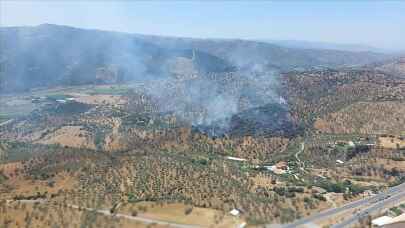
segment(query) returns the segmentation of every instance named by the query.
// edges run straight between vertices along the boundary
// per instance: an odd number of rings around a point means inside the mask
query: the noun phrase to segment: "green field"
[[[35,109],[35,105],[34,105],[30,102],[25,102],[27,103],[23,103],[11,105],[7,105],[3,103],[0,103],[1,108],[0,109],[0,123],[8,120],[14,118],[26,115],[30,113],[31,111]]]
[[[123,95],[127,93],[131,89],[127,86],[119,85],[121,86],[100,87],[96,88],[90,90],[89,94],[94,95],[100,94],[115,95]]]
[[[12,118],[8,115],[6,114],[0,114],[0,123],[4,122],[10,119]]]
[[[50,94],[46,95],[46,98],[52,100],[62,100],[73,97],[62,93],[56,93],[54,94]]]

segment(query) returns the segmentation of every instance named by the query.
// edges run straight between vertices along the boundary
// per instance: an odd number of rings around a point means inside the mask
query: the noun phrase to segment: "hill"
[[[263,40],[263,41],[281,46],[290,48],[311,49],[315,49],[338,50],[344,51],[361,52],[366,52],[370,51],[372,52],[389,53],[390,51],[391,50],[387,50],[378,48],[371,46],[359,44],[345,44],[325,42],[308,41],[300,40]]]
[[[59,85],[77,85],[97,83],[111,83],[169,77],[173,75],[181,76],[211,72],[232,72],[236,71],[263,72],[271,70],[286,70],[324,66],[361,65],[385,59],[385,55],[368,52],[351,52],[331,50],[307,50],[287,48],[262,42],[237,40],[194,39],[151,36],[94,30],[88,30],[56,25],[45,24],[33,27],[6,27],[0,28],[0,88],[0,92],[10,92],[21,91],[37,87],[47,87]]]
[[[376,69],[389,73],[396,76],[405,77],[405,57],[400,57],[402,58],[398,58],[395,60],[386,62],[382,64],[377,65]]]
[[[194,48],[228,60],[242,69],[249,68],[265,70],[272,69],[277,69],[286,71],[299,68],[307,68],[323,66],[330,67],[360,65],[373,62],[388,58],[388,55],[367,51],[352,52],[339,50],[315,48],[293,48],[261,41],[255,41],[235,39],[204,39],[182,38],[142,35],[135,35],[144,40],[158,45],[162,47],[179,47]]]
[[[61,85],[74,85],[89,84],[97,82],[102,83],[114,83],[139,79],[147,79],[165,77],[169,74],[176,74],[174,65],[182,64],[183,72],[190,72],[192,67],[196,72],[219,72],[232,70],[232,66],[224,60],[203,52],[186,49],[165,49],[135,38],[127,34],[79,29],[62,26],[46,25],[42,25],[35,27],[16,27],[4,28],[0,29],[1,38],[0,42],[2,49],[0,60],[1,74],[0,89],[4,91],[18,91],[37,87]],[[187,65],[185,60],[190,60]]]

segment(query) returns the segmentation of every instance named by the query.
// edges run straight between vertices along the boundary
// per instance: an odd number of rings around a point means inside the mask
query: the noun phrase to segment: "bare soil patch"
[[[84,129],[83,127],[79,126],[64,126],[52,133],[37,141],[38,143],[47,144],[60,144],[60,145],[73,147],[95,149],[96,147],[94,144],[94,142],[92,134]]]

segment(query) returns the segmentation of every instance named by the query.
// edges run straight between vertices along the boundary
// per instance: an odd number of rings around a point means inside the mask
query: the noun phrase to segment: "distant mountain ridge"
[[[180,46],[188,48],[193,48],[205,51],[216,56],[226,59],[240,67],[251,67],[256,65],[283,70],[290,70],[296,68],[303,68],[320,66],[333,67],[348,65],[362,65],[372,62],[379,61],[388,57],[388,55],[380,53],[368,51],[357,51],[355,52],[329,49],[293,48],[283,46],[262,41],[256,41],[236,39],[203,39],[189,38],[169,37],[146,35],[135,35],[139,38],[162,47],[176,47]]]
[[[77,85],[95,83],[112,83],[155,78],[165,78],[177,74],[242,71],[251,72],[264,72],[274,70],[283,71],[320,66],[333,67],[352,65],[362,65],[386,59],[387,55],[369,52],[352,52],[328,50],[307,50],[287,48],[262,42],[238,40],[198,39],[154,36],[83,29],[57,25],[45,24],[33,27],[0,27],[0,92],[9,92],[25,90],[36,87],[62,85]]]
[[[319,49],[338,50],[342,51],[363,52],[376,52],[383,53],[390,52],[390,50],[388,50],[371,46],[359,44],[345,44],[325,42],[310,41],[298,40],[261,40],[259,41],[266,42],[284,47],[292,48],[305,49]]]
[[[401,57],[393,61],[391,61],[375,66],[377,70],[379,70],[393,75],[399,77],[405,78],[405,57]]]

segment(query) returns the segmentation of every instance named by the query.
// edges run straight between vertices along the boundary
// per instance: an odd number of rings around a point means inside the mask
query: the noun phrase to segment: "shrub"
[[[188,215],[192,212],[193,208],[192,207],[189,207],[185,208],[185,212],[184,210],[185,215]]]

